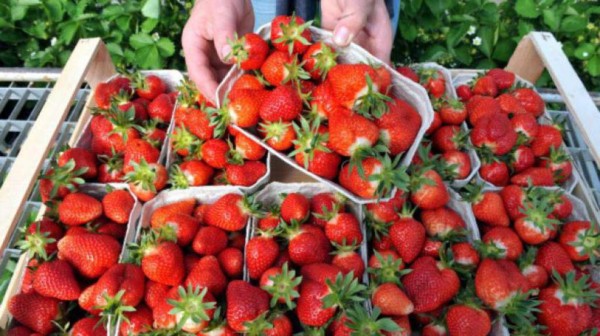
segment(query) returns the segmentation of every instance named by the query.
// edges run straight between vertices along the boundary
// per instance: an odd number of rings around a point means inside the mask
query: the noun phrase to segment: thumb
[[[339,20],[336,24],[333,33],[333,41],[337,46],[342,47],[348,46],[352,41],[366,25],[368,17],[372,10],[372,1],[366,1],[348,1]]]
[[[233,10],[229,10],[226,6],[219,6],[215,11],[214,15],[217,19],[213,21],[213,38],[216,52],[224,63],[227,55],[231,52],[231,48],[228,42],[229,40],[233,40],[237,31],[237,18]]]

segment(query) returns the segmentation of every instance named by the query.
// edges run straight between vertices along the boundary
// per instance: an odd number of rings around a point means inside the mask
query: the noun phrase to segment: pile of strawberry
[[[125,76],[118,76],[107,82],[98,84],[94,92],[94,99],[96,103],[90,125],[91,136],[91,148],[67,148],[59,154],[58,158],[46,172],[40,182],[40,194],[44,202],[57,196],[61,197],[84,182],[98,182],[103,183],[128,182],[132,191],[141,200],[146,201],[153,198],[155,194],[167,185],[167,173],[165,167],[159,163],[160,153],[173,112],[177,91],[169,93],[167,85],[158,76],[137,73]]]
[[[279,16],[271,22],[270,44],[255,33],[247,34],[231,43],[232,51],[229,57],[243,72],[237,76],[220,109],[215,110],[211,118],[217,130],[224,130],[232,124],[257,134],[268,146],[293,158],[298,165],[324,179],[337,182],[352,193],[364,198],[373,198],[386,195],[392,190],[402,172],[397,168],[401,154],[408,150],[414,142],[422,123],[421,116],[412,106],[391,94],[391,75],[385,67],[365,64],[339,64],[338,55],[333,47],[321,41],[313,41],[309,28],[310,24],[297,17]],[[399,158],[392,161],[389,156]]]
[[[101,200],[82,192],[74,192],[57,201],[41,220],[31,223],[25,232],[24,240],[19,243],[20,247],[29,253],[30,259],[22,281],[20,292],[8,300],[8,309],[15,322],[8,335],[47,335],[54,331],[70,328],[72,335],[106,335],[104,328],[100,323],[99,311],[109,312],[117,308],[113,302],[118,299],[130,299],[134,294],[121,294],[120,290],[127,289],[138,294],[144,290],[135,279],[142,279],[140,271],[118,263],[122,249],[122,243],[127,229],[130,214],[136,202],[128,190],[108,189]],[[91,332],[98,323],[97,334]],[[97,312],[86,318],[86,312]]]
[[[589,274],[590,265],[594,265],[600,253],[600,232],[587,220],[573,220],[573,203],[559,190],[531,187],[527,188],[512,184],[498,190],[482,190],[481,186],[469,185],[463,197],[471,202],[473,212],[482,233],[482,239],[479,249],[484,259],[475,276],[476,293],[489,308],[505,314],[511,331],[532,334],[546,333],[561,335],[579,335],[594,328],[600,329],[600,284],[593,282]]]
[[[227,184],[248,187],[256,184],[259,179],[265,175],[267,168],[263,161],[266,151],[260,144],[231,128],[220,128],[210,121],[210,116],[214,111],[214,105],[203,97],[198,91],[193,83],[186,81],[179,88],[180,92],[174,118],[175,128],[169,136],[171,149],[174,153],[175,163],[170,166],[170,182],[173,188],[186,188],[212,184],[217,185]]]
[[[482,179],[496,186],[505,186],[510,183],[526,186],[531,182],[534,186],[548,186],[561,185],[571,176],[573,168],[569,156],[562,147],[562,127],[544,116],[545,107],[544,102],[537,92],[516,82],[514,73],[500,69],[493,69],[474,79],[470,84],[461,85],[456,88],[457,94],[465,104],[468,116],[468,121],[471,128],[470,138],[477,151],[482,163],[479,173]]]
[[[428,136],[421,142],[421,147],[426,147],[419,150],[419,160],[425,160],[434,165],[435,169],[440,173],[445,181],[464,180],[468,178],[472,170],[472,163],[468,151],[472,150],[465,124],[467,117],[467,112],[463,103],[455,98],[449,97],[447,93],[451,83],[446,83],[444,75],[439,69],[422,66],[414,68],[406,66],[400,66],[396,70],[406,77],[422,85],[428,92],[434,111],[434,120],[424,135]]]

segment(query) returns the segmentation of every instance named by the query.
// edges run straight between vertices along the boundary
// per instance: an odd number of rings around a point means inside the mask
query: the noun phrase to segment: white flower
[[[158,41],[160,38],[160,36],[158,32],[156,32],[152,34],[152,37],[154,41]]]
[[[53,46],[56,44],[57,40],[56,36],[55,38],[54,36],[50,41],[50,45]]]
[[[30,57],[34,57],[36,54],[36,53],[34,50],[32,53],[31,51]]]
[[[477,36],[478,37],[473,38],[472,43],[475,46],[480,46],[482,42],[482,39],[481,38]]]
[[[469,28],[469,29],[467,33],[469,35],[471,35],[475,34],[476,30],[477,30],[476,26],[471,25]]]
[[[582,55],[585,59],[586,58],[589,56],[589,53],[587,52],[583,52]]]

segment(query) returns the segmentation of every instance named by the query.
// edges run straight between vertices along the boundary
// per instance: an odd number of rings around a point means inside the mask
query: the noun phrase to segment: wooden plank
[[[575,70],[562,50],[562,46],[554,37],[551,33],[539,32],[529,33],[527,38],[534,46],[538,56],[542,61],[552,78],[560,94],[564,99],[566,106],[579,130],[591,153],[597,166],[600,164],[600,113]]]
[[[71,106],[74,96],[88,73],[87,79],[94,85],[102,78],[106,78],[113,74],[115,70],[105,46],[99,38],[80,40],[64,68],[63,72],[57,82],[23,144],[19,155],[15,161],[0,191],[0,251],[4,251],[16,226],[21,213],[22,207],[34,186],[41,167]]]
[[[543,60],[541,59],[535,46],[531,39],[530,35],[526,35],[518,44],[505,69],[516,74],[532,83],[535,83],[541,75],[545,67]]]

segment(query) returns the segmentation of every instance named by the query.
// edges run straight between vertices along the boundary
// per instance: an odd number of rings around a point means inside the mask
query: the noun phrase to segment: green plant
[[[600,90],[600,29],[595,22],[600,22],[600,9],[597,5],[597,1],[507,0],[498,5],[494,2],[486,0],[414,0],[403,1],[399,28],[394,47],[393,59],[406,63],[424,61],[435,61],[449,67],[486,68],[505,65],[523,36],[534,30],[552,32],[563,45],[563,49],[590,90]],[[542,77],[543,84],[547,84],[548,75]]]

